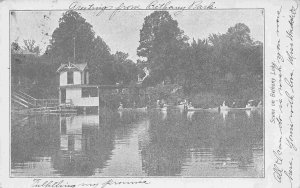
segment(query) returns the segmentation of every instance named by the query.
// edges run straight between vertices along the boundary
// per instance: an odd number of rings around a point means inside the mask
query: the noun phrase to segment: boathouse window
[[[67,131],[65,130],[67,130],[66,125],[66,119],[64,118],[62,119],[61,120],[61,134],[64,135],[65,135]]]
[[[96,97],[98,96],[98,92],[96,87],[85,87],[87,88],[82,88],[82,98],[91,97]]]
[[[67,84],[73,84],[74,82],[73,76],[73,72],[67,72]]]
[[[89,73],[85,72],[84,73],[84,84],[87,84],[87,74]]]

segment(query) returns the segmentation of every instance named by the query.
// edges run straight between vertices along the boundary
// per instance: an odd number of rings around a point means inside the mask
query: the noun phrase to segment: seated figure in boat
[[[181,111],[186,110],[187,110],[187,106],[188,104],[186,99],[180,102],[179,103],[177,106],[177,109],[178,107]]]
[[[258,106],[257,104],[257,108],[262,108],[263,106],[262,105],[262,101],[259,101]]]
[[[246,108],[251,108],[251,110],[254,106],[253,105],[253,101],[255,100],[249,100],[246,105]]]
[[[226,110],[230,108],[227,106],[225,101],[224,100],[222,105],[220,105],[220,110],[223,111],[221,110]]]
[[[157,108],[160,108],[161,104],[160,100],[157,100],[156,103]]]
[[[189,102],[187,106],[187,109],[191,110],[194,109],[193,104],[192,106],[192,102]]]
[[[250,108],[252,110],[258,109],[262,108],[262,103],[260,100],[256,106],[254,104],[255,101],[253,100],[249,100],[246,106],[246,108]]]
[[[160,108],[167,107],[167,105],[164,100],[157,100],[156,105],[157,103],[157,108]]]
[[[118,109],[119,110],[123,110],[124,108],[122,103],[120,103]]]

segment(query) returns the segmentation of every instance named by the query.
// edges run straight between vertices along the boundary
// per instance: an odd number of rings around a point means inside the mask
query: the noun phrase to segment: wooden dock
[[[69,104],[59,105],[59,99],[37,99],[23,92],[19,91],[18,92],[14,92],[11,99],[13,103],[15,103],[21,107],[17,110],[12,110],[12,112],[22,114],[29,114],[46,113],[44,114],[57,113],[71,114],[77,113],[77,110],[73,105]]]

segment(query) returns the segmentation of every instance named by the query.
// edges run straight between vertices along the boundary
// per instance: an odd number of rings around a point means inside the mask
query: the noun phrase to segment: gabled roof
[[[76,64],[71,63],[67,64],[61,64],[61,65],[56,72],[59,72],[71,70],[76,70],[81,72],[87,69],[87,63],[81,64]]]

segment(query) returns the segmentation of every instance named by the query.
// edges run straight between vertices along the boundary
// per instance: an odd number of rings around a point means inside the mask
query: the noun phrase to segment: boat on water
[[[261,101],[259,102],[257,106],[254,106],[250,103],[248,103],[245,107],[230,107],[225,104],[225,100],[223,103],[223,104],[218,107],[210,108],[196,108],[192,106],[191,102],[187,104],[188,103],[181,103],[175,107],[179,108],[177,109],[184,110],[189,112],[204,111],[210,112],[235,111],[242,111],[257,110],[262,109],[262,105]],[[233,104],[233,106],[235,105],[235,101]]]
[[[215,108],[210,108],[204,109],[205,111],[212,112],[219,112],[219,107],[213,107]]]
[[[156,106],[155,108],[151,108],[151,109],[156,110],[161,110],[161,111],[166,113],[168,108],[169,107],[171,106],[167,104],[163,102],[162,103],[159,99],[158,101],[157,99]]]
[[[119,112],[130,111],[142,112],[146,112],[147,111],[147,107],[143,107],[141,108],[127,108],[119,109],[118,107],[118,110]]]
[[[168,106],[164,105],[161,109],[162,112],[167,112],[167,110]]]
[[[219,111],[218,107],[212,108],[199,108],[189,107],[188,106],[187,111],[201,111],[214,112],[218,112]]]
[[[197,108],[193,107],[191,103],[190,103],[186,106],[186,110],[189,111],[193,112],[197,111],[201,111],[214,112],[218,112],[219,110],[219,108],[218,107],[212,108]]]
[[[236,111],[241,110],[251,110],[251,108],[244,107],[246,108],[229,108],[225,110],[229,111],[233,111],[238,110]]]
[[[225,100],[222,105],[220,107],[220,111],[229,111],[244,110],[251,110],[251,108],[250,107],[246,105],[247,106],[243,108],[242,106],[242,108],[234,107],[229,107],[225,104]]]
[[[246,106],[246,108],[250,108],[252,110],[261,110],[263,108],[262,103],[260,100],[258,104],[256,105],[258,106],[253,106],[252,102],[254,101],[252,100],[251,100],[249,101],[248,102]]]
[[[175,109],[179,109],[179,110],[181,113],[185,111],[187,107],[187,101],[185,100],[181,102],[177,105],[175,107],[174,105]]]
[[[185,105],[186,104],[180,104],[175,107],[179,109],[184,109]]]
[[[146,107],[142,107],[140,108],[133,108],[134,111],[145,112],[146,112],[148,108]]]
[[[124,108],[122,103],[121,102],[119,107],[118,108],[119,113],[120,112],[127,111],[131,111],[142,112],[146,112],[148,108],[147,107],[133,108]]]

